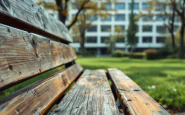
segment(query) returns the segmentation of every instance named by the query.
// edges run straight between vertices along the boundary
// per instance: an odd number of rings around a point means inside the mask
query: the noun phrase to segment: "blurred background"
[[[147,49],[151,49],[160,50],[161,56],[167,57],[182,58],[184,57],[184,18],[183,13],[184,7],[183,0],[157,0],[153,1],[147,0],[134,0],[132,8],[132,0],[101,0],[103,1],[93,0],[33,0],[38,4],[42,6],[52,15],[56,18],[60,20],[67,26],[71,33],[74,39],[74,43],[70,44],[76,49],[76,51],[80,54],[99,56],[103,56],[110,55],[116,51],[116,50],[126,52],[142,52]]]

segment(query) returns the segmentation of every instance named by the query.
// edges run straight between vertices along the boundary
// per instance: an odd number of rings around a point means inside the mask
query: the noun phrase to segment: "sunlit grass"
[[[149,61],[145,60],[124,58],[110,58],[102,57],[98,58],[92,57],[79,57],[77,61],[79,63],[86,69],[100,69],[115,68],[119,68],[131,78],[139,85],[140,85],[142,89],[146,91],[146,92],[163,106],[166,108],[168,108],[180,111],[185,111],[184,106],[185,108],[185,60],[174,60],[170,59],[160,60]]]

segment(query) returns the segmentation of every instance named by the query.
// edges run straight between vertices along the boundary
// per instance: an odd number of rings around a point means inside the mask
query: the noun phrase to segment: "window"
[[[111,4],[110,3],[106,3],[105,5],[106,9],[111,9]]]
[[[86,40],[87,43],[97,43],[97,37],[87,37]]]
[[[125,3],[117,3],[119,4],[115,4],[115,9],[120,10],[124,10],[125,8]]]
[[[110,38],[108,37],[101,37],[101,43],[108,43]]]
[[[157,32],[161,33],[165,33],[166,31],[166,27],[164,26],[157,26],[156,29]]]
[[[145,10],[150,8],[150,5],[147,3],[143,3],[142,5],[142,9]]]
[[[86,51],[89,53],[87,54],[96,55],[97,53],[97,48],[86,48]]]
[[[154,17],[145,15],[142,17],[143,21],[152,21],[152,18]]]
[[[95,16],[90,16],[89,19],[91,21],[96,21],[97,19],[97,17]]]
[[[165,17],[161,15],[157,15],[156,17],[156,21],[165,21]]]
[[[139,8],[139,4],[138,3],[134,3],[134,10],[138,10]],[[131,3],[129,3],[129,10],[131,10]]]
[[[102,27],[101,25],[101,30],[102,32],[106,32],[111,31],[111,26],[109,26],[103,25]]]
[[[175,25],[174,28],[175,33],[177,30],[178,32],[179,27],[180,26]]]
[[[165,37],[157,37],[157,43],[164,43],[165,41]]]
[[[164,6],[161,4],[160,4],[156,6],[156,10],[159,11],[164,9]]]
[[[125,38],[123,37],[120,38],[115,41],[118,43],[124,43],[125,42]]]
[[[123,25],[115,25],[115,29],[118,28],[122,28],[120,29],[125,30],[125,26]]]
[[[143,39],[143,43],[152,43],[152,37],[143,37],[142,41]]]
[[[174,16],[176,17],[174,18],[176,22],[180,21],[180,18],[178,16]]]
[[[143,26],[143,32],[152,32],[152,26]]]
[[[118,21],[125,21],[125,15],[123,14],[116,14],[115,16],[115,20]]]
[[[95,25],[91,26],[86,30],[89,32],[97,32],[97,26],[93,26]]]
[[[102,21],[111,21],[111,16],[107,16],[107,18],[102,17],[101,20]]]

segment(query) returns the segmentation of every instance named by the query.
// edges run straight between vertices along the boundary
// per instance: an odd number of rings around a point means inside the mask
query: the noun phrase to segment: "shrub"
[[[125,53],[124,51],[123,57],[129,57],[130,55],[130,53]]]
[[[123,57],[124,52],[121,50],[116,50],[112,55],[112,57]]]
[[[172,59],[177,59],[178,58],[178,54],[171,54],[170,56],[169,54],[167,58]]]
[[[79,56],[83,56],[87,57],[90,56],[88,57],[95,56],[97,55],[95,51],[87,51],[83,53],[79,52],[75,53]]]
[[[171,56],[174,52],[178,53],[176,52],[178,51],[174,51],[170,48],[168,47],[164,47],[158,50],[158,54],[160,55],[160,58],[167,58],[170,54]]]
[[[138,53],[130,53],[129,58],[130,58],[143,59],[145,56],[145,54],[141,52]]]
[[[87,51],[83,54],[81,55],[85,56],[96,56],[96,52],[94,51]]]
[[[144,50],[145,55],[145,59],[151,60],[158,59],[159,59],[160,56],[159,55],[157,51],[158,50],[152,49],[146,49],[148,50]]]

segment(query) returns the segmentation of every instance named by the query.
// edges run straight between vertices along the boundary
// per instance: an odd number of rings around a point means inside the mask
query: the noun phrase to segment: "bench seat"
[[[169,115],[167,111],[162,108],[159,104],[146,93],[133,81],[121,71],[115,68],[113,69],[108,69],[108,73],[110,78],[113,82],[114,88],[122,106],[125,110],[126,113],[133,115]]]
[[[0,99],[0,115],[5,115],[24,114],[30,115],[33,114],[45,114],[48,110],[49,108],[53,106],[53,105],[62,95],[70,85],[78,76],[81,72],[82,71],[82,67],[78,64],[76,64],[64,70],[57,73],[46,79],[29,86],[24,88],[23,89],[4,99]]]
[[[63,115],[70,115],[74,114],[81,115],[118,115],[119,113],[110,87],[107,79],[106,74],[104,70],[86,70],[81,76],[77,82],[66,95],[63,99],[59,104],[57,108],[51,113],[54,115],[60,114]]]

